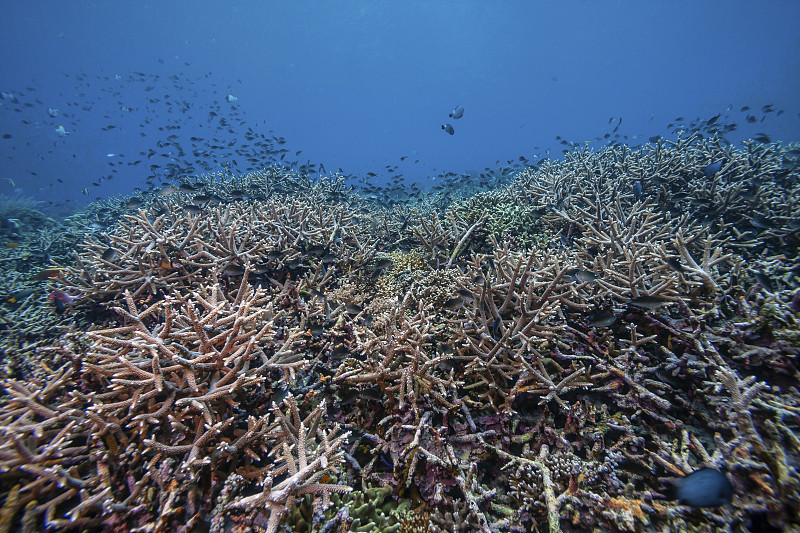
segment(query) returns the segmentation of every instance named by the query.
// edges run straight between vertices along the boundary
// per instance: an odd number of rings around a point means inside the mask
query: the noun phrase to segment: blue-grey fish
[[[722,161],[716,161],[718,162],[713,162],[703,168],[702,173],[707,177],[712,177],[721,170],[722,166]]]
[[[669,301],[657,296],[643,295],[629,300],[628,303],[639,308],[651,310],[657,309],[669,304]]]
[[[607,312],[599,311],[587,315],[587,324],[592,327],[608,327],[614,324],[616,320],[616,318],[614,314]]]
[[[639,200],[642,196],[643,192],[643,190],[641,182],[637,181],[633,186],[633,193],[635,200]]]
[[[447,123],[449,124],[442,125],[441,128],[449,134],[452,135],[454,134],[454,130],[451,124]]]
[[[463,116],[464,112],[464,107],[459,105],[454,108],[452,112],[449,113],[449,117],[450,117],[454,119],[459,119]]]
[[[716,469],[710,468],[702,468],[676,481],[677,487],[676,492],[677,498],[682,504],[694,507],[714,507],[724,505],[731,502],[733,491],[732,485],[725,474]]]

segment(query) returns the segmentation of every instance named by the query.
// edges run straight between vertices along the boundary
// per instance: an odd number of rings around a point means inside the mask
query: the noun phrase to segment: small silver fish
[[[446,131],[449,135],[453,135],[454,133],[454,129],[451,124],[447,123],[449,124],[441,125],[442,130]]]

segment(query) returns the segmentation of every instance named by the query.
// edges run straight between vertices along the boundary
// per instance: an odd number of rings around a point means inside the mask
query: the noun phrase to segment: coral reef
[[[71,225],[102,225],[86,234],[73,255],[60,240],[51,259],[58,274],[39,282],[65,293],[71,304],[57,316],[39,288],[21,307],[29,314],[4,319],[4,378],[0,409],[0,530],[213,531],[745,531],[754,522],[788,530],[800,527],[798,349],[798,172],[784,146],[747,143],[738,148],[693,136],[632,149],[620,144],[598,152],[578,151],[520,172],[510,184],[472,197],[431,195],[402,205],[381,206],[352,192],[336,175],[315,180],[275,168],[242,176],[214,175],[179,184],[171,191],[97,203]],[[723,471],[734,487],[731,505],[695,509],[671,498],[676,480],[704,466]],[[37,327],[37,321],[63,334],[37,337],[34,351],[9,340],[11,331]]]

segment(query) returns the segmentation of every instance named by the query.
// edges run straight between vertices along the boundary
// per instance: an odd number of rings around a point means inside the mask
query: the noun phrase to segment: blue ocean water
[[[0,22],[0,90],[7,94],[0,102],[0,194],[30,196],[56,211],[183,177],[226,169],[240,172],[278,162],[315,171],[341,171],[357,182],[371,171],[377,184],[398,176],[428,187],[444,173],[461,173],[553,157],[588,140],[595,147],[614,141],[636,146],[655,136],[675,137],[675,130],[699,117],[737,126],[723,134],[732,144],[764,132],[774,141],[796,141],[800,132],[800,43],[800,3],[794,1],[546,2],[373,2],[176,1],[172,2],[6,2]],[[456,121],[447,116],[457,104],[465,108],[464,116]],[[455,130],[451,137],[440,128],[450,122]]]

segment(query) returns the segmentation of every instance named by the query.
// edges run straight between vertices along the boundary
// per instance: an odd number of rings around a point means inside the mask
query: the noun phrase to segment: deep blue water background
[[[666,126],[680,115],[690,119],[723,113],[740,128],[726,137],[734,143],[762,131],[776,140],[800,141],[800,1],[633,1],[485,2],[471,1],[387,2],[191,1],[5,2],[0,23],[0,89],[17,95],[18,103],[0,100],[0,132],[13,137],[0,140],[0,179],[0,194],[16,193],[69,206],[143,187],[149,168],[127,164],[149,149],[170,152],[156,143],[175,133],[181,146],[190,147],[189,136],[229,141],[248,128],[285,137],[293,160],[317,162],[361,176],[371,170],[386,180],[385,165],[395,165],[408,180],[426,181],[438,172],[481,169],[522,155],[537,160],[549,147],[556,158],[564,147],[554,140],[555,135],[577,142],[610,133],[621,116],[620,140],[634,146],[657,134],[672,137]],[[206,122],[207,110],[218,108],[235,122],[234,134]],[[446,116],[457,103],[466,107],[463,119],[452,121]],[[739,107],[749,105],[759,122],[749,125]],[[451,121],[456,133],[449,137],[439,126]],[[60,138],[53,128],[62,124],[70,134]],[[759,112],[768,103],[784,114]],[[131,72],[145,73],[145,81],[132,81]],[[59,108],[60,116],[48,117],[47,107]],[[233,105],[223,100],[228,92],[239,99]],[[157,129],[180,124],[181,130]]]

